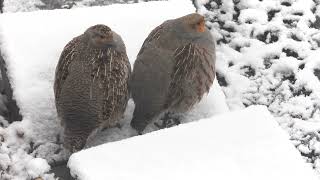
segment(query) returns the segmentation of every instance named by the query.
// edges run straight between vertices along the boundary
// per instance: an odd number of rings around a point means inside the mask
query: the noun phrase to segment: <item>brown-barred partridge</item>
[[[194,13],[179,18],[166,21],[151,32],[143,44],[135,62],[130,84],[132,96],[135,103],[135,108],[131,125],[135,129],[141,133],[152,119],[164,112],[182,113],[191,109],[195,104],[201,100],[204,94],[208,92],[215,78],[215,41],[211,34],[205,26],[204,16]]]
[[[64,129],[64,146],[72,152],[78,151],[83,148],[90,133],[95,129],[99,127],[108,128],[116,126],[123,114],[125,110],[129,96],[128,81],[131,73],[131,69],[126,52],[125,46],[120,36],[111,30],[108,26],[102,25],[96,25],[89,28],[81,35],[75,38],[66,45],[61,55],[56,69],[54,87],[55,99],[58,116]]]

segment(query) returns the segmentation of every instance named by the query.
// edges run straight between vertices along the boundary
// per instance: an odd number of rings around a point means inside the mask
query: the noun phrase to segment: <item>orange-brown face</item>
[[[203,18],[201,21],[196,24],[196,31],[201,33],[205,31],[205,22]]]
[[[205,24],[205,20],[203,16],[199,14],[195,13],[187,15],[183,17],[182,16],[182,21],[188,24],[188,29],[191,28],[193,32],[195,31],[201,33],[205,32],[206,29]]]

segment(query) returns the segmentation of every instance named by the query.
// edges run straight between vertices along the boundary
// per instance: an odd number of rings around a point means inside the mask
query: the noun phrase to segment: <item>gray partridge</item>
[[[129,96],[129,90],[128,88],[131,69],[126,52],[125,46],[120,36],[111,30],[108,26],[102,25],[96,25],[89,28],[81,35],[76,37],[67,44],[62,52],[56,69],[54,85],[55,100],[58,116],[64,129],[64,146],[68,149],[73,152],[77,151],[83,148],[90,133],[98,127],[109,128],[116,126],[125,111]]]
[[[204,17],[196,13],[194,13],[179,18],[166,21],[151,32],[144,42],[142,46],[135,62],[130,82],[131,91],[135,106],[133,117],[130,125],[139,132],[143,131],[153,118],[165,112],[178,113],[186,112],[202,99],[203,95],[208,92],[215,78],[215,42],[213,37],[205,25]]]

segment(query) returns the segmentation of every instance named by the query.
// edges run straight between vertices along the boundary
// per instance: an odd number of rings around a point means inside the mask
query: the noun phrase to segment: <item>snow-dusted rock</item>
[[[157,131],[147,134],[112,143],[101,145],[96,147],[81,151],[71,156],[68,165],[71,169],[71,173],[80,180],[94,180],[115,179],[119,180],[132,179],[147,180],[151,179],[155,180],[172,179],[211,179],[228,180],[232,179],[243,180],[259,180],[282,179],[299,180],[303,179],[316,180],[317,177],[309,164],[304,162],[299,153],[290,142],[288,136],[280,127],[265,106],[252,106],[244,110],[219,115],[196,122],[185,124],[171,128]]]

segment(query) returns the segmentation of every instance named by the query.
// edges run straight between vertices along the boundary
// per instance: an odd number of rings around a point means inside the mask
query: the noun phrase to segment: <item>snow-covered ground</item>
[[[318,0],[244,0],[233,1],[225,0],[220,1],[206,0],[198,3],[200,13],[205,14],[208,25],[217,39],[220,57],[217,63],[218,79],[227,98],[227,102],[232,110],[257,104],[266,105],[281,125],[290,135],[292,141],[301,152],[308,162],[312,163],[316,170],[320,171],[320,90],[320,52],[319,48],[320,44],[319,18],[320,8]]]
[[[4,13],[13,12],[26,12],[40,10],[62,9],[67,9],[83,7],[90,6],[103,6],[113,4],[137,3],[139,2],[150,1],[156,1],[154,0],[17,0],[4,0],[4,7],[3,9]]]
[[[240,109],[257,104],[266,105],[278,122],[289,134],[293,143],[313,166],[316,170],[320,171],[320,93],[320,67],[319,54],[320,34],[315,15],[319,13],[317,0],[288,0],[284,1],[272,0],[202,0],[198,2],[199,12],[205,14],[208,26],[217,40],[217,78],[210,92],[191,112],[184,114],[183,123],[208,118],[214,120],[217,114]],[[152,29],[166,20],[184,15],[196,11],[190,0],[171,0],[167,2],[153,2],[125,5],[113,5],[105,7],[83,8],[78,8],[70,10],[38,11],[29,13],[7,13],[0,15],[0,50],[8,66],[9,77],[11,81],[15,98],[23,116],[23,122],[15,122],[9,125],[5,120],[0,119],[0,179],[32,179],[40,176],[44,179],[53,179],[53,175],[48,173],[48,163],[53,164],[57,161],[67,160],[69,154],[62,148],[59,134],[61,129],[55,111],[52,86],[55,67],[64,45],[74,37],[84,32],[89,26],[99,23],[108,25],[122,36],[125,42],[131,65],[133,63],[142,43]],[[125,116],[121,123],[122,127],[97,133],[91,137],[87,147],[135,136],[136,132],[131,129],[129,125],[134,105],[130,99]],[[218,130],[225,131],[220,140],[218,148],[225,143],[224,136],[229,135],[231,128]],[[226,157],[226,161],[234,168],[242,171],[232,159]],[[149,132],[159,129],[152,124],[144,132]],[[24,8],[32,1],[10,1],[14,3],[26,2]],[[249,125],[236,131],[247,132]],[[291,160],[283,159],[288,165],[297,158]],[[245,142],[240,142],[239,147],[247,146]],[[264,131],[263,126],[255,131]],[[197,126],[195,123],[187,126]],[[251,134],[255,139],[256,133]]]
[[[227,113],[198,121],[146,134],[142,136],[135,137],[113,143],[110,143],[95,147],[73,154],[68,163],[72,174],[80,180],[104,180],[108,179],[125,180],[129,179],[150,180],[178,179],[189,180],[199,179],[240,180],[299,180],[303,179],[310,180],[317,180],[318,177],[312,167],[305,163],[302,157],[290,141],[287,133],[281,128],[265,106],[252,106],[244,110]]]

